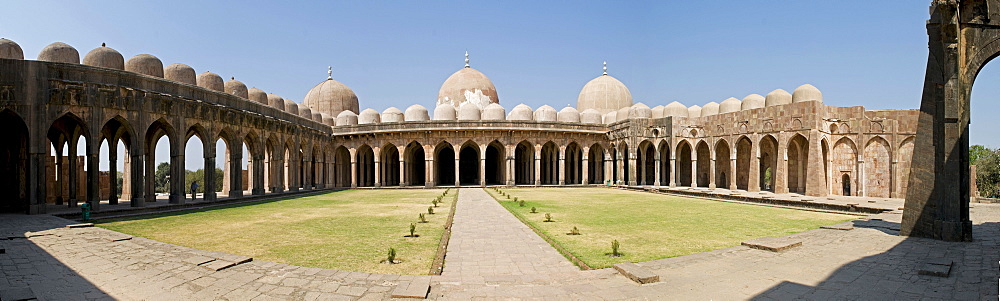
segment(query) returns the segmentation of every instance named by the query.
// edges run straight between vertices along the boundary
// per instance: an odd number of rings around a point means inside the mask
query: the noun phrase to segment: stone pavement
[[[1000,204],[972,204],[975,242],[959,243],[898,236],[900,212],[883,213],[854,221],[854,230],[818,229],[792,235],[804,245],[779,253],[739,246],[686,256],[637,263],[661,277],[659,283],[639,285],[609,269],[578,271],[524,226],[488,198],[480,189],[461,189],[444,276],[432,276],[430,298],[446,300],[495,299],[649,300],[672,299],[830,299],[997,300],[1000,262]],[[64,228],[73,221],[50,216],[0,215],[0,272],[0,295],[23,292],[25,288],[41,300],[186,300],[197,299],[242,300],[386,300],[394,288],[423,276],[382,275],[300,267],[254,260],[217,271],[202,262],[229,258],[224,254],[197,250],[148,240],[98,228]],[[929,262],[951,261],[950,278],[919,274]],[[521,261],[522,256],[543,264],[528,266]]]

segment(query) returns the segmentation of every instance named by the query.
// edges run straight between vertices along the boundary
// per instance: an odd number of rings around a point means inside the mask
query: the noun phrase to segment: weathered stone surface
[[[425,299],[430,291],[431,285],[431,276],[418,276],[407,282],[400,282],[392,291],[391,298],[406,298]]]
[[[918,272],[918,274],[923,275],[927,275],[941,277],[950,277],[950,272],[954,261],[942,258],[933,258],[926,261],[924,265],[922,266]]]
[[[10,300],[11,301],[36,300],[35,292],[29,287],[17,287],[15,288],[4,288],[0,289],[0,300],[6,301]]]
[[[851,222],[843,222],[845,223],[841,223],[832,225],[827,225],[821,226],[822,229],[843,230],[847,231],[849,230],[853,230],[855,225]]]
[[[620,263],[613,266],[619,273],[633,281],[634,281],[640,284],[645,284],[659,282],[659,276],[653,273],[649,270],[635,263]]]
[[[742,242],[741,245],[756,249],[779,252],[803,245],[801,240],[787,237],[765,237],[757,239]]]
[[[66,225],[66,228],[83,228],[92,227],[95,225],[91,223],[79,223],[81,224],[76,224]]]
[[[236,265],[237,263],[227,261],[223,260],[216,259],[205,263],[200,264],[200,266],[207,268],[214,271],[217,271],[231,267]]]

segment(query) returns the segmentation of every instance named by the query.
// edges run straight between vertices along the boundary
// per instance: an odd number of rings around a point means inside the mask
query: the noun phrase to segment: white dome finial
[[[608,62],[604,61],[603,71],[603,75],[608,75],[607,72],[607,63]]]
[[[332,80],[332,66],[328,66],[328,80]]]
[[[465,56],[465,67],[468,68],[470,67],[469,61],[470,62],[469,58],[469,54],[467,50],[466,49]]]

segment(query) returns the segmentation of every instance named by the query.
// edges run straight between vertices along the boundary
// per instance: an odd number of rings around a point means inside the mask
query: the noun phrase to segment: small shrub
[[[525,201],[521,200],[519,203],[520,208],[521,207],[525,207],[526,205],[525,206]]]
[[[516,202],[518,201],[518,198],[516,197],[514,197],[513,201]]]
[[[433,206],[429,206],[428,209],[428,214],[435,214],[434,211]]]
[[[620,246],[618,241],[617,240],[613,240],[612,245],[612,251],[611,256],[616,257],[621,257],[622,255],[619,250],[619,248]]]
[[[415,231],[416,227],[417,226],[413,223],[411,223],[409,227],[409,231],[410,233],[409,237],[416,237]]]
[[[436,200],[434,200],[433,202],[432,200],[432,204],[434,207],[438,207],[438,203],[440,203]]]
[[[506,195],[507,200],[508,199],[511,199],[511,196],[510,195]]]
[[[427,223],[426,217],[424,213],[420,213],[419,215],[420,223]]]
[[[531,207],[531,213],[537,213],[536,207]]]
[[[576,226],[574,226],[567,235],[581,235],[581,234]]]
[[[390,264],[394,264],[397,263],[396,260],[396,251],[394,248],[390,248],[388,252],[387,260],[386,262]]]
[[[553,222],[552,218],[550,213],[546,213],[545,216],[545,221],[543,222]]]

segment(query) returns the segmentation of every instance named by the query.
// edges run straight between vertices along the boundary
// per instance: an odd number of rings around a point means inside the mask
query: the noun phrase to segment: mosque
[[[126,60],[117,50],[101,45],[80,58],[78,50],[62,42],[46,46],[34,60],[26,60],[18,43],[0,38],[0,123],[4,125],[0,177],[0,210],[10,212],[45,213],[48,206],[73,206],[84,201],[99,205],[129,202],[134,208],[158,201],[153,189],[156,142],[162,137],[169,138],[171,180],[167,202],[184,203],[184,149],[189,138],[202,140],[207,187],[213,187],[217,154],[225,154],[223,192],[206,192],[207,200],[356,187],[545,186],[605,185],[649,188],[691,187],[801,194],[811,196],[842,195],[896,198],[905,196],[918,110],[867,110],[863,107],[835,107],[824,105],[821,90],[806,83],[789,92],[781,89],[698,105],[635,103],[627,86],[606,71],[582,86],[575,107],[502,105],[496,88],[486,75],[470,66],[467,53],[464,66],[444,80],[435,102],[379,111],[362,108],[354,91],[331,76],[310,89],[301,103],[220,76],[177,63],[166,66],[152,54],[140,54]],[[102,180],[98,163],[109,159],[110,174],[117,174],[117,160],[124,160],[124,183]],[[100,153],[103,142],[113,151],[125,144],[126,154]],[[225,141],[226,149],[215,149],[219,139]],[[86,155],[75,157],[81,147]]]

